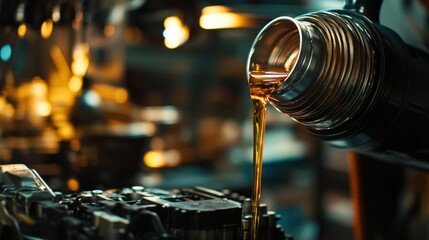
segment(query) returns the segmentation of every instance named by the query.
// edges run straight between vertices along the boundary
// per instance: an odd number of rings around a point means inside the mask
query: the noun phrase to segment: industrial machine
[[[0,239],[7,239],[101,239],[131,239],[135,240],[158,239],[181,239],[194,240],[205,239],[209,240],[222,239],[226,240],[239,239],[249,239],[250,223],[250,199],[227,191],[221,192],[202,187],[197,187],[190,189],[175,189],[168,191],[160,189],[137,186],[126,188],[65,193],[53,192],[36,171],[32,170],[21,164],[0,165]],[[281,217],[273,211],[268,211],[265,204],[262,209],[259,239],[274,240],[288,240],[292,239],[276,221]]]
[[[327,175],[351,195],[353,215],[346,202],[331,204],[346,221],[345,239],[350,239],[350,230],[356,239],[427,239],[428,197],[428,99],[429,5],[427,0],[344,1],[336,0],[187,1],[165,0],[0,0],[0,239],[249,239],[250,199],[251,136],[249,126],[251,112],[246,71],[260,70],[290,75],[270,97],[270,103],[281,112],[268,111],[263,183],[268,203],[261,206],[260,239],[291,239],[289,233],[296,238],[325,239],[342,232],[336,225],[328,232],[326,199]],[[328,149],[320,139],[348,153],[348,170],[324,174]],[[271,206],[283,211],[271,211]],[[296,210],[299,204],[305,211]]]

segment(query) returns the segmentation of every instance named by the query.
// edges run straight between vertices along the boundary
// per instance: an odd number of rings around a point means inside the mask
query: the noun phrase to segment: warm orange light
[[[105,36],[107,37],[111,37],[115,34],[116,28],[115,26],[111,24],[107,24],[107,26],[106,24],[103,30]]]
[[[76,93],[77,92],[81,89],[83,82],[82,78],[80,77],[74,76],[72,77],[71,77],[69,81],[68,86],[71,91]]]
[[[201,12],[202,14],[202,15],[215,13],[224,12],[230,12],[231,10],[231,9],[225,6],[217,5],[213,6],[208,6],[203,8]]]
[[[63,112],[57,112],[51,117],[54,122],[67,122],[69,119],[69,117],[67,113]]]
[[[52,111],[52,108],[50,103],[46,101],[41,101],[36,104],[36,113],[41,116],[45,117],[50,115]]]
[[[14,116],[15,114],[15,109],[13,105],[11,104],[6,104],[2,112],[2,113],[5,117],[9,117],[10,118]]]
[[[73,59],[85,58],[87,56],[89,49],[88,50],[89,46],[87,44],[83,43],[78,45],[74,48],[73,55]]]
[[[33,94],[35,96],[41,97],[45,97],[47,95],[48,89],[46,82],[44,82],[41,78],[37,77],[34,77],[31,85]]]
[[[86,72],[87,68],[89,64],[89,63],[88,59],[81,59],[73,61],[73,62],[71,66],[72,71],[75,75],[80,76],[84,76]]]
[[[213,14],[209,14],[201,16],[200,21],[200,26],[204,29],[218,29],[233,28],[244,27],[249,25],[246,20],[246,19],[239,15],[240,14],[232,13],[211,13]]]
[[[67,180],[67,185],[68,187],[71,191],[75,191],[79,190],[80,186],[80,185],[77,179],[73,178],[71,178]]]
[[[69,139],[73,138],[75,134],[73,126],[70,124],[65,122],[61,124],[58,124],[57,122],[58,127],[57,125],[58,130],[57,128],[58,133],[62,140],[63,139]]]
[[[202,14],[199,21],[201,28],[206,29],[220,29],[231,28],[248,27],[252,26],[253,22],[249,18],[242,14],[231,12],[231,9],[224,6],[209,6],[202,9]]]
[[[103,99],[107,99],[112,100],[118,103],[124,103],[129,100],[128,99],[129,95],[128,96],[128,91],[122,87],[106,84],[104,84],[96,83],[92,85],[92,89],[96,91]]]
[[[5,97],[0,97],[0,116],[9,117],[9,118],[14,116],[15,110],[12,104],[7,103]]]
[[[146,166],[150,167],[151,168],[159,168],[164,166],[165,164],[164,157],[162,153],[158,151],[148,151],[144,156],[143,160]]]
[[[172,49],[176,48],[184,43],[188,40],[189,36],[189,29],[182,21],[179,17],[175,16],[169,16],[171,17],[167,17],[164,21],[164,25],[165,29],[163,33],[164,39],[165,37],[164,43],[166,47]]]
[[[114,97],[116,102],[121,103],[125,103],[128,99],[128,93],[125,89],[121,88],[117,88],[119,89],[116,89]]]
[[[40,31],[42,38],[46,39],[50,37],[52,33],[53,29],[53,21],[49,19],[50,20],[47,20],[42,23]]]
[[[172,167],[179,165],[181,160],[181,157],[180,152],[174,149],[169,149],[171,150],[162,151],[162,150],[158,151],[152,150],[153,151],[148,151],[144,156],[143,160],[146,166],[150,167],[151,168]]]
[[[18,28],[17,32],[19,37],[22,38],[25,36],[27,29],[26,24],[22,23]]]
[[[69,64],[64,55],[62,51],[59,46],[54,44],[54,45],[51,46],[50,53],[52,60],[58,71],[58,73],[62,80],[66,81],[70,75],[70,73]]]
[[[2,112],[6,105],[6,101],[5,97],[1,96],[0,99],[0,114]]]
[[[80,77],[84,76],[88,68],[89,64],[89,46],[86,44],[81,44],[77,46],[76,46],[73,52],[73,61],[71,65],[71,68],[73,75]]]

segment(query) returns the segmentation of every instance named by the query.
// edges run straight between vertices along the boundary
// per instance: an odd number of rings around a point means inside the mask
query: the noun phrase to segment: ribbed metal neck
[[[346,11],[326,11],[303,15],[294,19],[285,17],[278,18],[262,30],[254,45],[254,49],[249,58],[248,66],[251,70],[255,65],[263,66],[268,71],[285,72],[289,75],[277,89],[271,94],[269,99],[270,103],[280,111],[287,114],[317,134],[338,134],[345,131],[351,131],[363,124],[356,120],[372,117],[370,111],[378,100],[375,93],[383,78],[380,70],[383,66],[380,56],[383,55],[376,31],[364,16]]]

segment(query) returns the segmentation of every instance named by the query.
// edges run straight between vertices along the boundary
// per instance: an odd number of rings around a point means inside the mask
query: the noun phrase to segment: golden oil
[[[262,164],[263,144],[266,122],[266,109],[269,95],[285,80],[288,75],[286,73],[282,73],[258,71],[251,71],[248,80],[251,96],[252,106],[253,110],[252,114],[253,120],[253,130],[254,134],[253,145],[253,174],[252,197],[252,220],[250,237],[254,240],[258,239],[258,233],[260,214],[259,210],[262,188]]]

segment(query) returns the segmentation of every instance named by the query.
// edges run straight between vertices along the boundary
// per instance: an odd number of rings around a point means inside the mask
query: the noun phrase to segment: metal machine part
[[[0,239],[133,239],[177,239],[198,240],[205,239],[209,240],[249,239],[250,223],[250,199],[236,194],[225,193],[202,187],[196,187],[189,189],[179,189],[168,191],[155,188],[146,188],[142,186],[136,186],[118,189],[85,191],[77,193],[54,193],[34,171],[21,164],[0,165]],[[274,240],[292,239],[278,223],[280,216],[263,205],[261,209],[261,221],[259,239]]]
[[[429,169],[428,145],[423,141],[429,133],[428,122],[429,102],[427,96],[429,54],[406,43],[393,31],[371,20],[366,16],[358,12],[344,9],[308,13],[294,18],[282,17],[275,19],[264,27],[256,38],[249,55],[248,64],[248,72],[257,71],[288,75],[281,84],[270,96],[270,103],[280,111],[290,116],[317,137],[328,142],[337,147],[349,149],[392,161],[421,168]]]

